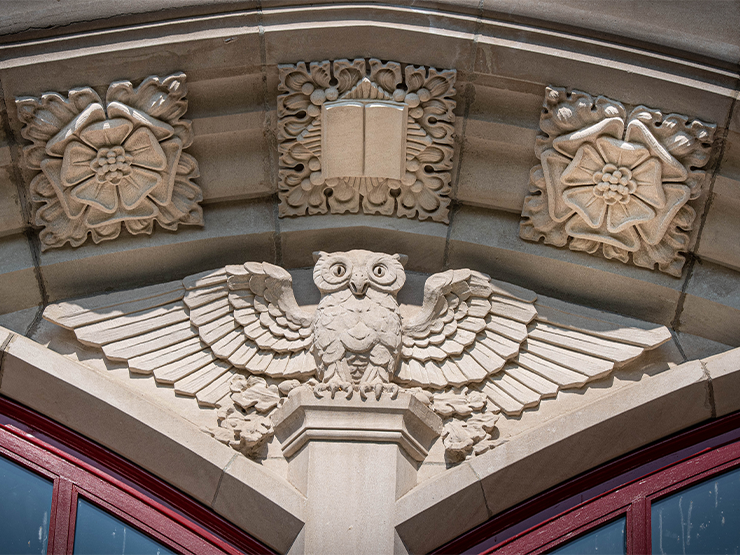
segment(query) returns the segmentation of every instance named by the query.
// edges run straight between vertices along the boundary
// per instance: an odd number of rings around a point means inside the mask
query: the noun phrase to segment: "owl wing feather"
[[[292,289],[292,279],[287,271],[267,263],[248,263],[193,275],[179,281],[55,304],[46,308],[43,318],[73,331],[80,343],[101,348],[108,359],[127,363],[132,374],[153,375],[157,383],[173,385],[176,393],[195,397],[203,406],[217,406],[220,400],[229,394],[229,382],[235,373],[244,372],[278,378],[309,377],[316,369],[313,358],[308,351],[312,340],[312,318],[297,305]]]
[[[423,304],[418,314],[403,325],[403,345],[400,362],[395,380],[410,386],[438,389],[449,387],[470,386],[483,392],[497,409],[508,415],[519,415],[525,408],[536,407],[542,398],[555,396],[560,389],[581,387],[589,382],[606,376],[619,366],[635,359],[646,350],[654,348],[670,339],[670,333],[665,327],[605,313],[537,295],[521,287],[494,280],[482,273],[469,270],[449,270],[429,277],[425,285]]]

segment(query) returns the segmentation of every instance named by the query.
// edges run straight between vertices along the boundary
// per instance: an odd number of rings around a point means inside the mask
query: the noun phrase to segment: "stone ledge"
[[[712,391],[714,398],[714,402],[717,418],[738,410],[738,399],[740,399],[740,349],[733,350],[707,358],[702,361],[712,381]]]

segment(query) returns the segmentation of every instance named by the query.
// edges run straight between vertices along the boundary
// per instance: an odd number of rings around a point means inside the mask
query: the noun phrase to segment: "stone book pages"
[[[279,65],[280,77],[278,104],[279,195],[281,216],[298,216],[331,213],[358,213],[390,215],[448,223],[450,183],[454,146],[455,70],[445,70],[360,58],[355,59]]]
[[[252,262],[194,275],[183,280],[52,305],[45,310],[45,319],[72,330],[81,343],[98,347],[109,360],[126,362],[131,374],[152,375],[158,384],[172,386],[176,394],[195,397],[202,407],[218,407],[218,422],[204,431],[245,454],[253,456],[273,433],[272,414],[287,400],[309,389],[317,399],[359,399],[369,404],[410,394],[445,420],[441,435],[450,460],[459,461],[494,447],[492,433],[500,416],[515,417],[564,389],[582,387],[671,339],[666,327],[624,319],[537,295],[533,292],[468,269],[450,270],[432,275],[425,282],[422,303],[413,315],[402,315],[396,296],[405,283],[404,256],[357,250],[343,253],[316,253],[313,279],[322,297],[313,313],[297,305],[290,273],[276,265]]]

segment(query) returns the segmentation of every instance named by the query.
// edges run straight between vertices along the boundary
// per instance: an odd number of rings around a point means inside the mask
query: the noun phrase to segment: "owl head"
[[[364,296],[369,288],[395,295],[403,287],[406,278],[404,269],[404,265],[408,259],[406,255],[378,253],[362,250],[353,250],[346,252],[328,253],[320,251],[314,253],[315,264],[313,274],[314,283],[323,294],[332,293],[347,288],[358,297]]]

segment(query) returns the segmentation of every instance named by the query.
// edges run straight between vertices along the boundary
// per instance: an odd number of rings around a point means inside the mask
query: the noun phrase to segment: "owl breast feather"
[[[370,289],[365,296],[358,298],[347,290],[327,295],[321,301],[317,309],[314,331],[314,348],[322,363],[326,365],[340,360],[347,352],[356,353],[368,353],[379,345],[386,347],[393,359],[401,345],[401,319],[398,305],[392,295]]]

